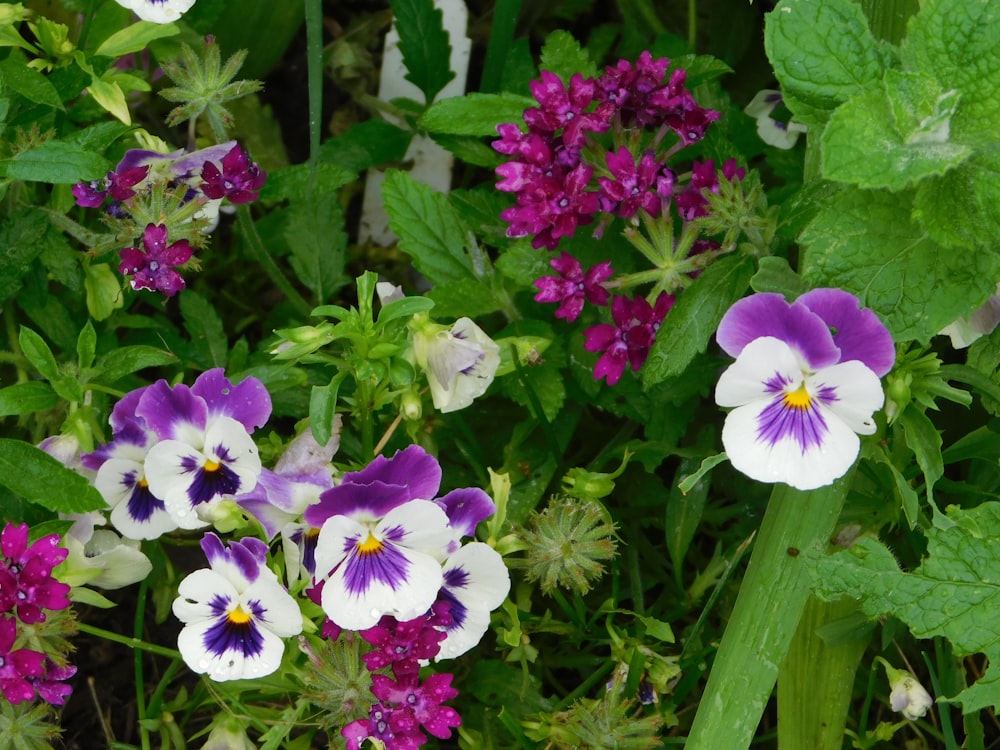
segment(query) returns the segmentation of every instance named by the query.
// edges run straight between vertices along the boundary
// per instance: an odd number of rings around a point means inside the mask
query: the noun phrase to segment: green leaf
[[[107,319],[115,309],[121,308],[124,303],[120,281],[108,264],[103,263],[90,264],[85,267],[85,278],[86,302],[88,311],[93,319],[100,321]]]
[[[62,100],[55,86],[42,74],[27,65],[24,56],[19,53],[14,53],[0,63],[0,77],[4,86],[33,102],[49,106],[60,110],[64,109]]]
[[[961,98],[956,90],[941,91],[934,80],[927,77],[890,70],[886,74],[884,87],[874,88],[852,98],[834,112],[821,138],[822,172],[825,178],[859,185],[867,188],[882,187],[897,191],[930,175],[940,175],[962,163],[973,152],[971,147],[950,140],[950,122]]]
[[[962,703],[965,714],[1000,704],[1000,681],[994,665],[1000,664],[1000,641],[990,619],[983,620],[983,612],[993,612],[1000,604],[1000,503],[991,500],[967,511],[950,505],[947,516],[927,530],[927,555],[919,567],[910,573],[902,572],[888,548],[876,539],[867,538],[845,551],[811,560],[817,593],[827,600],[845,595],[860,599],[863,611],[870,617],[892,615],[905,622],[915,637],[925,639],[942,636],[950,640],[959,656],[984,652],[991,666],[978,682],[951,699]]]
[[[452,280],[436,285],[425,294],[434,304],[435,315],[446,317],[468,317],[475,318],[499,310],[502,306],[490,287],[478,279],[472,277]]]
[[[36,147],[19,153],[4,162],[7,176],[14,179],[59,184],[74,184],[81,181],[97,180],[104,177],[112,165],[103,157],[71,143],[54,140],[48,140]]]
[[[766,256],[758,261],[758,269],[750,281],[751,288],[756,292],[770,292],[782,294],[787,300],[792,301],[808,290],[810,286],[790,266],[786,258],[775,256]]]
[[[191,290],[187,290],[180,297],[180,310],[187,330],[200,361],[208,367],[225,367],[228,351],[228,343],[221,318],[213,306],[206,298]]]
[[[21,280],[31,267],[32,262],[46,248],[42,240],[47,228],[47,222],[44,214],[34,209],[19,209],[7,218],[0,227],[0,247],[4,248],[0,255],[0,303],[4,302],[21,288]]]
[[[497,136],[497,123],[520,123],[525,109],[538,105],[534,99],[509,93],[491,94],[471,93],[465,96],[444,99],[433,104],[420,118],[419,124],[432,133],[441,133],[476,136]]]
[[[332,299],[334,293],[350,281],[344,272],[346,260],[347,235],[344,229],[344,214],[337,193],[315,193],[313,198],[293,203],[286,213],[287,223],[284,230],[284,237],[291,251],[289,262],[301,282],[313,293],[315,301],[320,304]]]
[[[451,46],[448,33],[444,30],[442,10],[434,8],[433,0],[389,0],[395,21],[395,26],[400,38],[399,45],[407,71],[405,78],[414,84],[424,93],[427,104],[431,103],[441,90],[455,75],[450,69]]]
[[[51,409],[61,400],[48,383],[34,381],[16,384],[0,389],[0,417],[13,416]]]
[[[895,491],[896,496],[899,501],[910,529],[914,528],[919,518],[919,498],[916,492],[909,484],[901,472],[893,463],[884,450],[880,448],[875,454],[874,458],[879,462],[885,465],[890,473]]]
[[[332,433],[339,387],[344,377],[343,373],[335,374],[327,386],[312,386],[309,405],[309,417],[310,427],[313,436],[319,445],[326,445],[329,441]]]
[[[380,119],[373,119],[356,124],[345,133],[325,141],[320,150],[320,162],[336,164],[345,169],[359,173],[374,166],[380,166],[393,161],[399,161],[404,158],[413,134],[412,130],[404,129]]]
[[[880,80],[883,68],[876,40],[871,33],[860,5],[852,0],[782,0],[767,16],[765,28],[765,50],[783,90],[786,104],[798,121],[811,126],[822,125],[836,108],[851,97]]]
[[[94,53],[96,55],[116,58],[125,55],[145,50],[150,42],[160,38],[174,36],[180,33],[180,29],[173,23],[164,24],[147,21],[138,21],[115,33],[103,41]]]
[[[96,381],[109,386],[114,384],[121,378],[149,367],[163,366],[177,363],[177,357],[171,353],[151,346],[139,345],[122,347],[99,357],[96,367],[99,373]]]
[[[675,638],[671,626],[667,622],[650,617],[639,615],[638,617],[645,627],[646,634],[659,640],[668,643],[675,643]]]
[[[261,191],[261,198],[267,200],[305,201],[310,192],[310,168],[308,164],[301,164],[275,170],[268,175],[267,181]],[[313,195],[332,193],[358,179],[357,173],[342,166],[330,163],[317,164],[312,186]]]
[[[433,301],[425,297],[418,296],[416,297],[406,297],[392,301],[381,308],[377,316],[376,327],[381,328],[391,321],[404,317],[408,318],[419,312],[429,311],[434,305]]]
[[[81,475],[65,467],[56,459],[30,444],[15,440],[0,439],[0,484],[29,501],[53,512],[68,513],[83,513],[106,508],[107,504],[99,492]]]
[[[1000,212],[995,211],[1000,202],[1000,153],[983,151],[975,154],[960,165],[943,176],[922,181],[917,187],[914,203],[914,217],[935,241],[949,248],[963,248],[982,246],[993,248],[1000,239]]]
[[[496,266],[503,274],[524,288],[533,288],[533,282],[542,276],[552,275],[552,271],[547,254],[532,247],[529,238],[521,238],[508,248],[497,261]]]
[[[597,67],[591,58],[589,54],[569,32],[564,30],[556,30],[549,34],[546,38],[541,51],[540,68],[554,73],[562,79],[564,83],[568,83],[574,74],[579,73],[586,78],[596,78],[599,74]],[[536,106],[533,101],[530,106]]]
[[[682,571],[684,559],[702,519],[708,495],[710,484],[702,472],[692,486],[688,486],[686,490],[681,488],[681,483],[698,471],[699,463],[696,459],[684,458],[678,468],[666,507],[664,524],[666,543],[675,571]]]
[[[50,382],[59,380],[63,377],[60,371],[54,355],[45,340],[36,332],[29,328],[22,326],[19,335],[19,344],[23,353],[43,377]]]
[[[862,305],[872,308],[887,326],[896,341],[918,340],[925,342],[954,320],[969,313],[971,305],[990,296],[1000,275],[1000,258],[994,253],[948,253],[911,220],[911,194],[856,190],[845,190],[835,195],[806,228],[800,239],[805,248],[802,274],[813,286],[842,288],[858,297]]]
[[[566,391],[559,365],[560,359],[564,359],[555,347],[551,347],[543,363],[532,365],[522,362],[520,368],[500,381],[503,393],[508,397],[528,409],[535,418],[541,421],[553,422],[562,408],[566,398]],[[541,407],[542,415],[538,414],[536,407]]]
[[[88,87],[88,92],[98,104],[126,125],[131,125],[130,113],[124,92],[117,81],[112,80],[114,73],[109,71],[99,78],[95,76]]]
[[[437,284],[452,280],[473,277],[471,263],[465,251],[465,231],[457,212],[444,195],[414,180],[408,173],[394,170],[387,172],[382,191],[382,196],[390,227],[399,238],[399,247],[412,258],[414,266],[433,283]]]
[[[706,350],[710,338],[715,332],[722,317],[732,304],[743,296],[755,271],[754,258],[739,254],[721,258],[711,265],[680,295],[658,331],[647,361],[642,369],[643,385],[647,387],[683,373],[697,354]]]
[[[77,343],[78,368],[81,372],[92,365],[96,351],[97,337],[92,323],[89,319],[81,330]]]
[[[899,416],[899,423],[903,428],[906,444],[914,453],[917,463],[924,475],[926,491],[929,503],[934,507],[933,484],[944,475],[944,467],[941,450],[942,442],[940,434],[924,411],[910,403]]]
[[[909,24],[906,37],[900,46],[900,59],[905,69],[935,78],[943,90],[957,89],[964,95],[952,122],[953,136],[961,142],[993,149],[1000,133],[1000,51],[997,44],[997,30],[1000,26],[1000,8],[996,3],[946,0],[926,0]]]

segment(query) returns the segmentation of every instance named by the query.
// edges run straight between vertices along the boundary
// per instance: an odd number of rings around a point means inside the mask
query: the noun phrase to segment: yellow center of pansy
[[[241,606],[237,605],[237,607],[228,613],[227,618],[230,623],[240,625],[248,623],[252,618],[251,614],[245,611]]]
[[[369,532],[368,537],[362,542],[357,545],[358,552],[361,554],[369,554],[377,552],[382,549],[383,545],[379,540],[375,538],[373,534]]]
[[[786,407],[799,410],[808,409],[811,405],[812,399],[804,383],[797,390],[784,393],[783,403]]]

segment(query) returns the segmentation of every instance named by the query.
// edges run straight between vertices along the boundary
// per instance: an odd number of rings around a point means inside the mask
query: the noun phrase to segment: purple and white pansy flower
[[[261,382],[251,377],[234,386],[219,367],[201,374],[192,386],[169,386],[165,379],[127,394],[114,408],[111,419],[114,441],[83,457],[83,465],[98,472],[94,483],[112,508],[111,521],[122,534],[133,539],[152,539],[177,528],[196,529],[210,525],[211,511],[224,499],[248,492],[255,487],[262,469],[258,451],[249,433],[266,422],[272,409],[269,394]]]
[[[194,571],[181,581],[173,608],[174,615],[185,624],[178,637],[178,648],[185,662],[194,672],[207,674],[216,681],[261,677],[273,673],[280,665],[284,651],[284,639],[298,635],[302,629],[302,615],[297,604],[266,564],[267,544],[255,538],[245,538],[226,547],[215,533],[207,533],[201,543],[211,568]]]
[[[856,297],[839,289],[815,289],[790,304],[779,294],[761,293],[740,300],[727,311],[718,328],[717,342],[736,361],[722,374],[716,388],[716,403],[733,409],[727,416],[721,437],[732,466],[755,480],[766,482],[783,482],[804,491],[829,484],[846,473],[856,459],[860,448],[859,434],[867,435],[876,432],[872,414],[883,406],[884,395],[880,380],[893,366],[895,355],[891,334],[872,311],[860,307]]]
[[[141,20],[161,24],[169,23],[179,20],[182,14],[191,8],[196,0],[115,0],[118,4],[134,12]]]
[[[340,484],[322,494],[320,502],[305,511],[305,522],[320,529],[315,552],[315,585],[321,588],[320,601],[328,617],[341,628],[361,630],[374,626],[383,615],[391,615],[401,622],[424,614],[447,588],[449,571],[462,566],[460,537],[473,534],[477,524],[496,510],[487,494],[478,488],[457,489],[436,500],[442,474],[438,461],[414,444],[389,458],[379,457],[361,471],[345,474]],[[462,569],[451,574],[459,593],[452,597],[468,610],[474,606],[465,603],[463,583],[490,577]],[[474,607],[480,609],[494,598],[474,591],[475,586],[470,590],[476,597]],[[505,567],[501,573],[493,572],[509,581]],[[448,567],[452,558],[458,562]]]

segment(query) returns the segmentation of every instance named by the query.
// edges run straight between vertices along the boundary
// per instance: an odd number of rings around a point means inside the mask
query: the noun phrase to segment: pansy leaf
[[[311,390],[309,409],[309,416],[310,428],[313,436],[319,445],[326,445],[329,441],[332,434],[339,387],[344,377],[343,373],[335,374],[327,386],[313,386]]]
[[[18,415],[50,409],[59,403],[59,397],[48,383],[37,381],[21,382],[0,389],[0,417]]]
[[[102,179],[112,165],[105,158],[71,143],[55,140],[47,140],[35,147],[18,153],[12,158],[4,162],[7,176],[14,179],[61,184],[72,184],[82,181]]]
[[[870,31],[861,5],[851,0],[783,0],[767,16],[764,39],[766,52],[785,95],[785,103],[799,122],[808,125],[822,125],[836,108],[851,97],[880,80],[883,66],[877,43]]]
[[[966,510],[954,506],[927,531],[927,555],[919,567],[910,573],[903,573],[887,546],[875,539],[867,538],[848,549],[829,556],[815,556],[809,561],[817,595],[829,601],[845,595],[860,600],[862,609],[870,617],[892,615],[904,621],[916,638],[946,637],[951,642],[959,656],[984,652],[991,665],[1000,664],[1000,633],[993,619],[982,615],[1000,606],[1000,503],[990,501]],[[992,666],[976,683],[951,699],[962,703],[965,714],[1000,704],[1000,676]]]
[[[116,58],[129,54],[145,50],[150,42],[156,39],[177,35],[181,30],[173,23],[164,24],[147,21],[138,21],[113,34],[103,41],[93,54],[97,55]]]
[[[177,357],[171,353],[148,345],[133,345],[119,348],[98,358],[96,368],[99,373],[96,381],[111,386],[123,377],[146,368],[177,363]]]
[[[55,86],[42,74],[27,65],[24,57],[20,52],[12,54],[0,63],[0,79],[4,86],[33,102],[46,105],[58,109],[64,109],[63,103]]]
[[[358,173],[372,167],[403,159],[413,135],[413,131],[399,127],[380,119],[371,119],[352,126],[347,132],[325,141],[320,150],[320,164],[330,163]]]
[[[31,502],[54,512],[69,513],[83,513],[106,508],[107,503],[98,491],[80,474],[66,467],[50,455],[30,444],[15,440],[0,439],[0,483],[16,494]]]
[[[450,69],[451,46],[448,34],[444,27],[442,10],[434,7],[433,0],[389,0],[393,12],[395,27],[399,35],[399,45],[407,71],[406,79],[415,85],[425,94],[427,104],[432,102],[435,97],[456,75]]]
[[[955,319],[964,316],[993,293],[1000,271],[1000,258],[994,253],[948,253],[911,219],[912,192],[890,193],[883,191],[847,190],[836,194],[806,228],[800,239],[805,248],[802,274],[814,287],[839,287],[857,296],[863,306],[869,307],[877,313],[897,341],[915,340],[926,341]]]
[[[899,414],[899,420],[907,446],[914,452],[917,463],[924,475],[926,492],[929,502],[934,506],[933,485],[945,474],[941,451],[942,441],[940,434],[924,411],[911,403]]]
[[[648,387],[683,373],[697,354],[705,350],[721,319],[730,306],[744,295],[755,270],[754,259],[741,254],[725,257],[710,265],[679,298],[659,328],[648,359],[642,369],[643,385]]]
[[[124,298],[121,288],[121,283],[107,263],[96,263],[86,265],[84,282],[87,308],[89,313],[95,320],[102,321],[109,317],[115,309],[121,308],[124,303]]]
[[[414,266],[434,284],[473,276],[471,264],[465,249],[465,231],[458,214],[446,196],[415,180],[407,172],[388,171],[381,191],[391,230],[399,237],[400,248],[412,258]]]

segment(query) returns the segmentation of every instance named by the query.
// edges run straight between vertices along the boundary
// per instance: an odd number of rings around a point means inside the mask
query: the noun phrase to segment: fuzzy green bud
[[[582,499],[599,499],[607,496],[614,490],[615,484],[614,480],[622,474],[627,465],[632,453],[627,450],[624,457],[618,468],[612,473],[593,472],[580,468],[574,468],[567,472],[562,480],[564,492],[570,496]]]
[[[552,500],[544,511],[532,514],[523,535],[526,546],[526,576],[529,581],[539,582],[543,593],[549,594],[558,586],[582,594],[588,593],[592,584],[604,573],[604,562],[611,560],[616,554],[615,528],[606,510],[595,500],[560,497]]]
[[[399,404],[400,412],[404,418],[410,421],[415,421],[420,419],[422,415],[422,400],[418,393],[408,390],[401,395]]]

